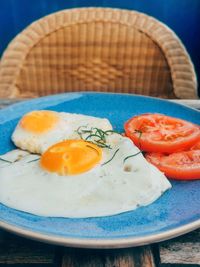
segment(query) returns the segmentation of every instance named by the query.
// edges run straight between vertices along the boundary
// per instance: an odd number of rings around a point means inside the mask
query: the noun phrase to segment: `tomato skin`
[[[189,149],[192,150],[200,150],[200,141],[196,143]]]
[[[190,151],[186,151],[174,153],[168,155],[161,153],[146,153],[145,157],[147,161],[154,165],[161,171],[169,178],[177,180],[195,180],[200,179],[200,150],[188,150]]]
[[[175,118],[161,114],[154,114],[148,113],[132,117],[132,118],[125,122],[124,127],[126,136],[130,138],[134,143],[137,146],[143,151],[150,152],[155,152],[168,153],[168,154],[179,151],[187,150],[193,145],[200,140],[200,131],[199,126],[181,119]]]

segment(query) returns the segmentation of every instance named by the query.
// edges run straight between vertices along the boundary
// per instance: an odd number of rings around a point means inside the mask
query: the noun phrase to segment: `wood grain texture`
[[[15,265],[20,266],[47,266],[52,267],[56,266],[56,247],[38,242],[29,240],[24,238],[13,235],[4,231],[0,230],[0,266],[6,266],[6,267]]]
[[[139,247],[126,249],[106,250],[99,250],[69,249],[71,248],[66,249],[64,254],[62,266],[63,267],[112,267],[155,267],[151,246],[145,246],[143,247]]]
[[[163,242],[159,244],[160,258],[160,265],[161,267],[168,266],[200,266],[200,229],[197,230],[192,232],[188,234],[172,240]]]

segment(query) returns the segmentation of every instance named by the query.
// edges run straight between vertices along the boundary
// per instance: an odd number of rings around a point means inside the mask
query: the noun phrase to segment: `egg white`
[[[62,176],[44,171],[41,167],[39,161],[35,155],[28,155],[13,163],[9,163],[0,166],[0,202],[12,208],[23,211],[42,216],[79,218],[105,216],[112,215],[127,211],[133,210],[141,206],[149,205],[163,194],[171,185],[164,175],[156,168],[146,161],[139,149],[127,138],[117,134],[112,134],[106,138],[112,149],[104,148],[102,161],[95,167],[89,171],[78,175]],[[131,155],[136,155],[131,157],[124,161],[124,159]]]
[[[89,129],[96,127],[100,128],[105,131],[112,129],[112,126],[108,120],[103,118],[96,118],[96,117],[79,114],[72,113],[60,112],[61,113],[56,112],[59,118],[58,122],[49,130],[43,133],[37,134],[39,133],[33,133],[26,130],[21,127],[20,123],[18,123],[13,133],[11,138],[15,145],[20,148],[28,151],[32,153],[36,153],[41,154],[46,150],[52,145],[60,141],[68,139],[79,139],[80,137],[77,132],[77,130],[80,126],[84,126]]]

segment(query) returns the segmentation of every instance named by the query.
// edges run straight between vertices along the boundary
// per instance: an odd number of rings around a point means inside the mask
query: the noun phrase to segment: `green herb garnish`
[[[111,146],[107,144],[106,143],[106,136],[113,133],[118,133],[112,130],[103,131],[103,130],[99,128],[93,127],[90,129],[83,129],[88,127],[86,126],[88,125],[82,125],[84,126],[80,126],[76,131],[82,140],[88,141],[96,145],[97,145],[102,148],[106,148],[111,149]],[[89,140],[92,138],[93,138],[93,140]],[[85,135],[87,136],[84,136]]]
[[[20,160],[18,160],[18,159],[13,162],[11,161],[6,160],[2,158],[0,158],[0,160],[4,162],[13,164],[14,163]],[[41,158],[37,158],[37,159],[32,160],[26,163],[30,163],[38,160]]]
[[[83,125],[79,127],[78,128],[76,131],[80,137],[82,139],[83,139],[82,136],[82,134],[86,133],[84,132],[88,130],[84,130],[82,129],[81,131],[81,128],[87,128],[87,125]]]
[[[100,165],[103,166],[107,164],[112,161],[115,156],[119,150],[119,147],[114,153],[112,157],[110,157],[112,158]]]
[[[6,160],[2,158],[0,158],[1,161],[8,163],[13,163],[13,162]]]
[[[143,152],[141,151],[140,151],[136,153],[128,156],[125,158],[124,158],[123,162],[124,164],[126,160],[132,157],[136,156],[141,153]]]
[[[26,163],[30,163],[36,161],[37,161],[41,158],[37,158],[37,159],[32,160]]]
[[[138,137],[139,148],[141,149],[141,139],[143,132],[141,130],[135,129],[135,133],[138,133],[139,134]]]
[[[89,145],[86,145],[86,147],[90,147],[89,148],[94,150],[97,154],[99,154],[98,150],[95,148]]]

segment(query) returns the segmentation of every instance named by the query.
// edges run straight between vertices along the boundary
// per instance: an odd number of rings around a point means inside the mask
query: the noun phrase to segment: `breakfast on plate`
[[[0,202],[12,208],[41,216],[78,218],[107,216],[133,210],[139,207],[149,205],[161,196],[166,190],[170,189],[171,185],[166,176],[177,179],[195,179],[200,178],[200,152],[198,144],[200,140],[200,131],[198,126],[186,121],[159,114],[143,114],[134,117],[125,122],[125,136],[118,133],[113,129],[109,120],[80,114],[76,114],[46,110],[37,110],[25,114],[18,123],[12,135],[11,139],[18,148],[0,156]]]

